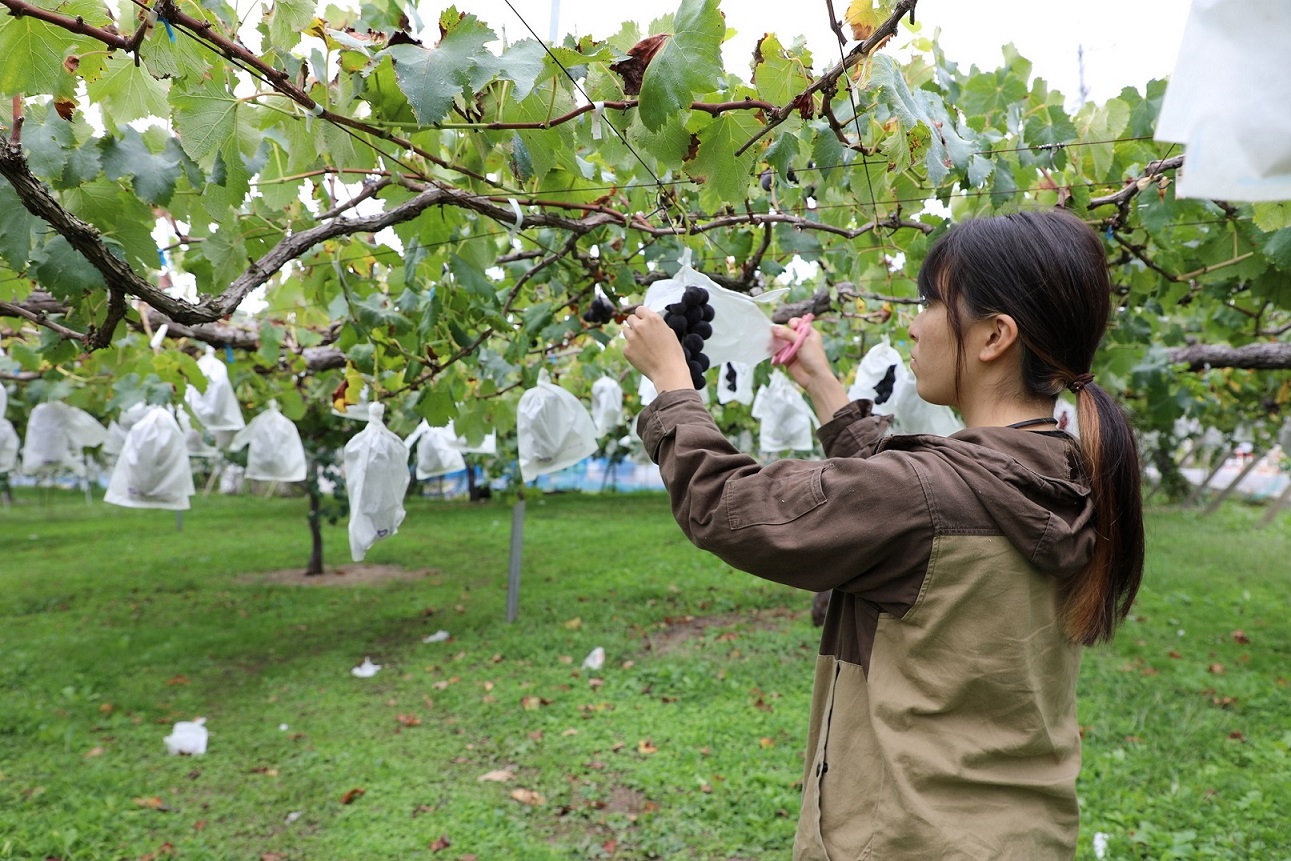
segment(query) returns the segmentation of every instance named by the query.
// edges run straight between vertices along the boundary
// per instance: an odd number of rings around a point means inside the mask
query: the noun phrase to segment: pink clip
[[[798,326],[795,331],[796,335],[795,340],[774,354],[772,358],[772,365],[784,365],[791,361],[797,354],[811,331],[811,324],[814,318],[813,313],[806,313],[800,318]]]

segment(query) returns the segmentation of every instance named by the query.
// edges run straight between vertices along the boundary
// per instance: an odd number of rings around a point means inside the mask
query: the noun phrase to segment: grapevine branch
[[[759,132],[739,147],[734,153],[735,157],[740,156],[751,146],[789,118],[805,100],[811,99],[816,93],[827,89],[832,91],[842,75],[894,35],[901,18],[914,12],[918,0],[899,0],[889,18],[866,39],[854,48],[836,65],[815,81],[805,90],[787,104],[776,109],[769,114],[767,122]]]
[[[1184,161],[1184,154],[1149,162],[1141,176],[1128,180],[1120,190],[1111,194],[1091,199],[1088,207],[1090,211],[1106,205],[1115,205],[1118,210],[1117,215],[1112,217],[1111,226],[1118,227],[1129,223],[1130,204],[1134,197],[1151,185],[1153,180],[1167,172],[1181,167]]]

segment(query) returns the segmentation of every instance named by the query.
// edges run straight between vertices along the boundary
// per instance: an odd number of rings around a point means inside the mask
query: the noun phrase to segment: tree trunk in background
[[[318,480],[318,465],[311,462],[311,479],[307,484],[310,501],[310,509],[308,517],[312,541],[311,553],[305,574],[309,576],[323,575],[323,541],[321,531],[321,491]]]

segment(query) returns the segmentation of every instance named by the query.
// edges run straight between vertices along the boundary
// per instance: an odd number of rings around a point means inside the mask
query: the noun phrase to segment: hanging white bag
[[[478,444],[471,444],[465,436],[457,434],[454,423],[451,419],[446,428],[453,440],[452,444],[454,448],[463,453],[474,453],[489,456],[495,456],[497,452],[496,431],[489,431]]]
[[[591,412],[597,438],[605,436],[624,422],[623,397],[623,390],[617,381],[607,376],[602,376],[593,383],[591,391],[592,408]]]
[[[198,392],[195,387],[189,386],[185,392],[185,400],[203,426],[211,432],[239,430],[246,426],[240,407],[230,383],[226,366],[209,346],[206,353],[196,361],[207,381],[206,392]]]
[[[113,470],[104,501],[111,504],[131,508],[186,510],[190,507],[189,499],[195,492],[185,439],[176,420],[166,407],[154,406],[132,425]]]
[[[787,375],[775,370],[768,385],[759,390],[752,406],[751,415],[761,421],[759,448],[764,454],[787,450],[810,451],[815,447],[814,429],[819,424],[816,416],[801,394],[793,385]]]
[[[189,458],[207,458],[218,457],[220,453],[218,449],[210,445],[206,442],[202,432],[193,425],[187,411],[183,409],[177,409],[175,413],[180,427],[185,437]]]
[[[20,439],[11,422],[0,416],[0,475],[8,474],[16,468],[20,444]]]
[[[709,293],[709,303],[713,308],[712,335],[704,341],[704,353],[714,366],[729,361],[746,363],[751,366],[771,357],[774,352],[774,339],[771,332],[771,321],[765,308],[779,299],[786,290],[780,289],[765,292],[756,297],[728,290],[690,267],[688,248],[681,266],[673,277],[656,282],[649,287],[642,303],[660,314],[664,313],[667,305],[680,302],[687,286],[703,287]]]
[[[386,427],[383,420],[384,406],[379,403],[370,404],[368,424],[346,444],[344,452],[346,487],[350,510],[349,532],[352,560],[362,561],[370,547],[378,540],[395,534],[406,513],[402,504],[410,479],[408,467],[408,450],[403,441]]]
[[[422,480],[464,470],[466,466],[463,454],[453,444],[457,439],[448,427],[431,427],[424,419],[404,441],[405,446],[416,451],[416,465],[415,476],[418,480]]]
[[[913,374],[896,381],[892,397],[892,432],[902,434],[925,434],[948,436],[965,428],[964,424],[949,406],[932,404],[924,400],[918,395]]]
[[[1186,154],[1176,189],[1177,196],[1235,201],[1283,201],[1291,199],[1291,113],[1272,107],[1284,103],[1291,86],[1291,64],[1287,64],[1287,47],[1291,42],[1291,4],[1266,0],[1192,0],[1175,68],[1170,76],[1154,131],[1156,140],[1185,144]]]
[[[100,446],[107,440],[107,428],[83,410],[58,402],[37,404],[29,416],[22,456],[21,471],[26,474],[33,474],[43,469],[66,469],[78,477],[86,474],[83,449]]]
[[[264,481],[295,482],[306,480],[306,460],[304,448],[298,430],[292,421],[282,414],[275,400],[270,400],[266,409],[259,414],[244,428],[235,435],[228,448],[235,451],[249,446],[246,474],[246,479]]]
[[[873,404],[872,413],[880,415],[892,414],[895,404],[894,393],[898,384],[906,382],[911,376],[900,353],[885,338],[868,351],[858,366],[855,379],[847,394],[850,400],[869,399]]]
[[[754,380],[753,367],[743,362],[728,362],[721,364],[717,384],[718,400],[720,404],[735,402],[747,405],[751,405],[754,399],[753,384]]]
[[[1056,400],[1053,416],[1058,422],[1057,428],[1066,432],[1074,437],[1079,438],[1079,424],[1076,406],[1060,397]]]
[[[551,383],[545,369],[539,373],[538,384],[521,395],[517,410],[517,425],[519,460],[522,478],[526,483],[541,475],[557,471],[588,457],[597,450],[596,433],[592,418],[581,402],[569,392]]]

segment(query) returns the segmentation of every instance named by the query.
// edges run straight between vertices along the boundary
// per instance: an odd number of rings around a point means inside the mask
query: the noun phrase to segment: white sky
[[[1085,81],[1091,100],[1102,101],[1117,95],[1125,84],[1142,90],[1148,79],[1168,77],[1175,61],[1190,3],[1186,0],[1085,0],[1061,5],[1043,0],[919,0],[915,15],[929,37],[940,26],[940,42],[948,57],[966,69],[971,64],[994,69],[1003,60],[999,47],[1011,41],[1033,65],[1033,73],[1064,93],[1070,106],[1078,96],[1080,80],[1077,50],[1084,46]],[[681,0],[636,0],[627,4],[606,0],[512,0],[516,13],[502,0],[456,0],[457,9],[474,14],[512,42],[529,37],[516,12],[545,40],[549,36],[553,5],[559,8],[559,32],[608,38],[626,18],[638,21],[644,30],[655,16],[675,11]],[[727,69],[747,74],[747,63],[757,39],[765,32],[774,32],[786,43],[803,34],[815,56],[817,73],[838,60],[837,42],[829,28],[825,0],[724,0],[721,6],[729,26],[738,32],[724,47]],[[421,0],[419,6],[428,24],[451,3],[444,0]],[[841,17],[849,0],[834,0],[834,9]],[[906,41],[899,33],[897,45]]]

